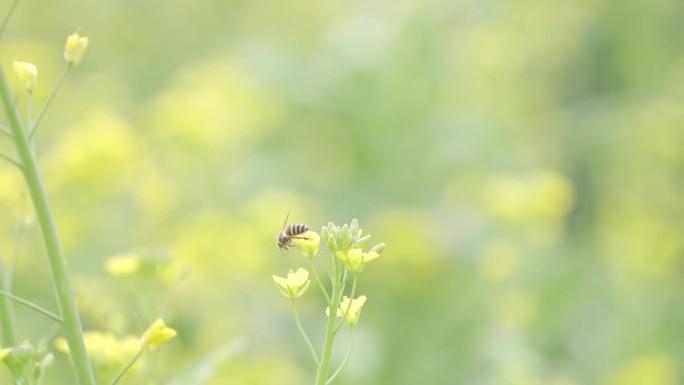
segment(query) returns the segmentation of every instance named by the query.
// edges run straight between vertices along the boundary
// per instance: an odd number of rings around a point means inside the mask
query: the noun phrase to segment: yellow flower
[[[119,337],[110,332],[92,331],[86,331],[84,334],[84,341],[95,372],[102,378],[111,378],[117,374],[120,368],[124,366],[141,348],[139,338],[132,336]],[[57,338],[54,343],[56,349],[65,353],[69,354],[69,348],[67,342],[64,338]],[[132,371],[138,371],[139,367],[136,365],[131,368]]]
[[[64,55],[65,60],[69,66],[74,66],[78,65],[81,61],[89,42],[88,37],[83,37],[77,32],[68,36],[65,46]]]
[[[2,362],[7,355],[11,352],[11,349],[9,348],[0,348],[0,362]]]
[[[23,84],[27,92],[31,93],[35,87],[37,80],[37,68],[34,64],[18,61],[13,61],[13,69]]]
[[[338,251],[336,254],[339,259],[343,261],[349,270],[353,273],[360,273],[363,269],[366,263],[380,256],[377,251],[370,251],[365,253],[360,249],[354,248],[347,251]]]
[[[302,237],[293,239],[293,242],[297,245],[304,256],[308,258],[313,258],[318,252],[320,244],[320,236],[316,232],[312,231],[308,231],[298,237]]]
[[[273,279],[281,293],[287,297],[293,299],[301,296],[306,292],[310,284],[310,280],[308,280],[309,272],[303,268],[299,268],[295,273],[291,269],[285,278],[273,275]]]
[[[366,301],[366,296],[362,295],[355,299],[351,299],[345,296],[343,298],[337,310],[336,315],[338,317],[344,317],[343,319],[346,324],[350,326],[355,325],[358,321],[360,316],[361,310]],[[327,308],[326,313],[329,317],[329,308]]]
[[[142,259],[136,254],[128,253],[126,254],[122,254],[110,257],[105,262],[105,268],[112,276],[117,277],[129,276],[137,272],[140,268],[142,264]]]
[[[177,335],[177,333],[174,329],[167,327],[162,319],[158,319],[145,331],[141,338],[140,342],[142,349],[149,351],[153,350],[163,343]]]

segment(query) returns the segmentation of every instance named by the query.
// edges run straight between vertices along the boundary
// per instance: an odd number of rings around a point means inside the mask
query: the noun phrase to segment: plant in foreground
[[[40,122],[70,70],[80,64],[88,46],[89,39],[77,32],[67,37],[64,49],[64,68],[37,114],[33,113],[33,94],[38,82],[38,68],[33,64],[21,61],[14,61],[12,67],[26,95],[26,99],[14,95],[5,74],[4,68],[0,65],[0,100],[7,122],[0,125],[0,140],[8,140],[14,146],[14,154],[0,153],[0,159],[12,166],[22,175],[35,210],[37,222],[40,227],[47,255],[59,311],[55,314],[30,301],[12,294],[13,257],[5,270],[4,261],[0,258],[0,334],[1,338],[0,360],[9,370],[15,385],[37,385],[42,384],[46,369],[53,363],[53,355],[48,350],[47,344],[44,339],[35,346],[27,341],[17,344],[18,328],[13,309],[15,303],[25,306],[50,319],[56,323],[53,334],[60,330],[64,337],[57,340],[57,348],[69,352],[77,385],[96,385],[91,358],[100,352],[111,358],[114,346],[119,353],[128,352],[129,359],[110,384],[115,384],[123,375],[144,353],[153,350],[162,343],[176,335],[174,330],[166,326],[162,320],[156,321],[142,336],[132,352],[130,339],[118,340],[110,335],[101,333],[84,333],[82,327],[70,278],[52,213],[37,163],[33,139]],[[1,35],[19,0],[14,0],[0,25]],[[20,116],[18,100],[25,104],[26,116]]]
[[[337,226],[332,222],[322,228],[321,235],[313,231],[309,231],[292,240],[299,250],[309,261],[310,269],[327,305],[325,312],[327,317],[324,344],[319,355],[304,330],[297,311],[296,300],[306,293],[310,283],[308,270],[300,267],[296,271],[290,270],[286,277],[273,275],[273,279],[280,292],[290,300],[296,324],[305,342],[317,369],[315,385],[329,385],[337,376],[350,358],[353,346],[353,328],[359,320],[362,309],[367,299],[365,295],[355,297],[358,276],[363,270],[366,264],[379,256],[385,249],[385,243],[377,244],[367,251],[363,251],[371,236],[364,235],[355,218],[349,225]],[[330,376],[330,362],[333,343],[336,335],[344,323],[349,327],[350,341],[346,356]],[[320,258],[329,278],[329,282],[326,286],[318,275],[315,264],[316,257]],[[328,252],[324,253],[320,251],[321,237],[324,241]]]

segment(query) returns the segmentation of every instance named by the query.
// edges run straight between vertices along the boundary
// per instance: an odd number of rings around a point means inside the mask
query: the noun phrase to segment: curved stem
[[[329,385],[336,377],[347,363],[351,355],[352,350],[354,341],[353,327],[354,326],[350,327],[350,343],[345,357],[342,362],[338,368],[333,374],[326,382],[326,385]]]
[[[0,300],[0,330],[2,330],[2,345],[7,346],[15,346],[17,337],[16,326],[16,321],[13,304],[9,300],[9,298],[3,296]],[[0,289],[4,290],[8,290],[10,286],[8,279],[3,270],[2,260],[0,258]]]
[[[57,81],[54,85],[49,95],[38,114],[35,120],[32,124],[29,119],[29,132],[28,137],[30,141],[33,137],[37,128],[45,113],[64,80],[71,66],[65,63],[65,66]]]
[[[44,242],[51,269],[57,300],[63,319],[62,323],[77,381],[78,385],[95,385],[94,375],[83,337],[83,332],[74,294],[69,277],[66,263],[51,210],[34,155],[30,148],[28,139],[22,128],[19,118],[11,103],[12,97],[4,71],[0,65],[0,97],[7,117],[9,121],[15,148],[23,168],[23,172],[30,196],[33,203],[42,232]]]
[[[5,17],[0,25],[0,34],[1,36],[4,31],[4,30],[16,7],[19,2],[19,0],[14,0],[10,6],[10,7]]]
[[[295,299],[293,298],[291,301],[293,311],[297,326],[301,334],[305,341],[308,348],[317,367],[320,365],[320,362],[313,346],[305,332],[301,324],[296,307]]]
[[[2,343],[6,346],[11,346],[15,345],[18,338],[17,333],[17,324],[14,303],[7,297],[3,296],[0,299],[0,322],[3,338]],[[12,243],[12,248],[6,272],[2,262],[2,258],[0,258],[0,290],[11,293],[13,284],[13,276],[16,260],[19,253],[22,238],[27,228],[25,220],[15,231]]]
[[[14,166],[21,170],[23,170],[22,165],[17,161],[8,156],[1,153],[0,152],[0,157]]]
[[[59,323],[63,321],[61,317],[28,300],[22,298],[14,295],[4,290],[0,290],[0,295],[1,295],[23,305],[28,307],[37,312]]]
[[[325,298],[328,305],[330,304],[330,297],[321,280],[317,272],[317,270],[313,261],[311,258],[310,263],[310,267],[314,274],[315,279]]]
[[[337,326],[336,327],[334,333],[336,334],[344,322],[346,318],[351,307],[351,302],[352,300],[353,302],[356,289],[357,281],[357,275],[355,274],[354,273],[353,278],[352,287],[350,295],[350,302],[348,307],[346,308],[341,320]]]
[[[324,253],[320,253],[321,259],[325,265],[328,276],[331,281],[333,280],[333,268],[329,261],[327,260],[323,254]]]
[[[33,112],[33,96],[32,92],[28,92],[27,109],[27,118],[28,126],[32,128]]]
[[[128,362],[121,370],[117,375],[112,381],[110,385],[115,385],[130,368],[142,355],[145,351],[144,349],[140,349]]]

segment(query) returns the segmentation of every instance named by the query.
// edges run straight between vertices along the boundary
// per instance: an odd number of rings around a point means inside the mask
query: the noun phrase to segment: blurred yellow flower
[[[69,35],[66,42],[64,52],[64,56],[65,60],[69,66],[74,66],[78,65],[81,61],[89,42],[88,37],[82,37],[77,31],[76,33]]]
[[[670,385],[681,384],[678,380],[678,366],[677,362],[671,354],[664,352],[656,352],[643,354],[633,360],[620,370],[603,380],[599,385],[640,385],[644,384],[653,385]]]
[[[127,253],[114,256],[107,258],[104,264],[107,272],[116,277],[120,277],[129,276],[139,271],[142,264],[142,261],[139,255],[132,253]]]
[[[108,376],[114,375],[122,367],[140,350],[140,345],[138,340],[135,336],[130,336],[119,338],[113,334],[108,332],[92,331],[87,331],[83,334],[86,347],[96,372]],[[69,348],[67,342],[64,338],[59,338],[55,340],[55,347],[59,350],[65,353],[69,354]]]
[[[25,62],[17,61],[13,61],[13,69],[23,84],[27,92],[31,93],[35,87],[37,80],[37,67],[33,64]]]
[[[491,175],[486,182],[484,194],[484,203],[486,207],[495,217],[514,223],[535,222],[552,222],[562,219],[571,209],[575,201],[574,186],[568,178],[559,173],[552,170],[538,170],[532,174],[523,176],[504,174]]]
[[[351,299],[345,296],[343,298],[337,310],[336,315],[338,317],[344,317],[344,321],[347,325],[352,326],[358,322],[362,308],[366,301],[367,297],[363,295],[355,299]],[[329,306],[326,310],[326,314],[329,316],[330,311]]]
[[[11,349],[9,348],[0,348],[0,362],[2,362],[7,355],[11,352]]]
[[[338,251],[336,254],[339,259],[343,261],[349,270],[353,273],[360,273],[363,269],[366,263],[380,256],[376,251],[372,251],[365,253],[360,249],[354,248],[347,251]]]
[[[318,252],[320,244],[320,236],[316,232],[312,231],[308,231],[298,237],[292,240],[297,245],[304,256],[308,258],[313,258]]]
[[[300,268],[295,272],[289,270],[286,278],[273,275],[273,279],[281,293],[285,296],[292,299],[299,297],[306,292],[310,284],[310,280],[308,280],[309,273],[305,268]]]
[[[178,334],[174,329],[167,327],[162,319],[158,319],[145,331],[141,338],[140,343],[142,349],[149,351],[156,349],[159,345],[176,336]]]

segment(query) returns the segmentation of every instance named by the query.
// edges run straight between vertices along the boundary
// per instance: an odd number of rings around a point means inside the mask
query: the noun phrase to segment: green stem
[[[0,158],[4,159],[5,160],[14,166],[21,170],[22,168],[21,164],[17,161],[8,156],[1,153],[0,154]]]
[[[117,375],[112,381],[110,385],[115,385],[130,368],[142,355],[145,351],[144,349],[140,349],[128,362]]]
[[[333,280],[333,273],[334,269],[333,267],[325,257],[322,252],[321,254],[320,252],[321,259],[325,265],[328,276],[331,281]],[[334,256],[330,259],[334,261]]]
[[[331,301],[330,297],[321,280],[317,272],[317,270],[313,261],[311,258],[310,263],[311,261],[310,267],[314,274],[315,279],[318,285],[326,300],[326,303],[329,305]]]
[[[6,272],[4,268],[1,257],[0,259],[0,290],[7,292],[12,292],[14,269],[19,252],[23,236],[27,230],[26,221],[22,221],[20,225],[15,231],[12,243],[12,248]],[[14,304],[7,297],[3,296],[0,299],[0,326],[3,333],[4,340],[2,342],[7,346],[11,346],[15,345],[18,338],[17,335],[16,316]]]
[[[2,34],[7,24],[16,7],[19,2],[19,0],[14,0],[10,6],[10,7],[5,17],[0,25],[0,37]]]
[[[301,334],[304,339],[317,367],[320,365],[320,362],[313,346],[305,332],[301,324],[296,307],[295,299],[293,298],[291,301],[293,311],[297,326]]]
[[[331,377],[327,380],[326,385],[328,385],[333,382],[333,381],[347,363],[351,355],[352,350],[354,341],[353,326],[350,326],[350,342],[348,350],[345,357],[342,362],[338,368]]]
[[[27,118],[28,126],[32,128],[33,110],[33,101],[32,92],[28,92],[27,109]]]
[[[8,128],[2,125],[0,125],[0,133],[2,133],[6,135],[11,138],[11,130]]]
[[[49,318],[50,318],[59,323],[62,323],[62,318],[46,309],[30,301],[14,295],[4,290],[0,290],[0,296],[10,299],[16,302],[28,307],[37,312]]]
[[[323,351],[320,364],[318,368],[315,385],[325,385],[326,383],[334,338],[336,314],[342,292],[342,287],[340,283],[339,269],[334,269],[334,278],[332,281],[333,286],[332,290],[330,308],[327,324]]]
[[[49,95],[38,114],[34,122],[32,124],[29,118],[29,130],[28,139],[31,140],[35,134],[36,130],[46,111],[60,87],[64,80],[71,66],[65,63],[65,66],[57,81],[54,85]]]
[[[336,327],[334,333],[336,334],[342,325],[344,323],[349,311],[351,307],[351,302],[352,300],[353,302],[356,289],[357,281],[357,275],[355,274],[354,273],[353,278],[352,287],[350,295],[350,302],[348,307],[346,308],[341,320],[337,326]]]
[[[3,296],[0,299],[0,326],[3,338],[2,343],[3,346],[14,346],[16,343],[16,321],[13,304],[9,300],[7,297]],[[3,290],[9,290],[10,284],[4,274],[2,261],[0,259],[0,288]]]
[[[83,333],[81,323],[66,264],[54,221],[46,194],[33,153],[29,147],[29,142],[21,126],[19,118],[11,103],[11,95],[4,71],[0,66],[0,95],[13,135],[14,144],[21,163],[23,172],[41,229],[50,265],[59,307],[63,318],[63,327],[75,372],[78,385],[96,385],[92,369],[83,338]]]

